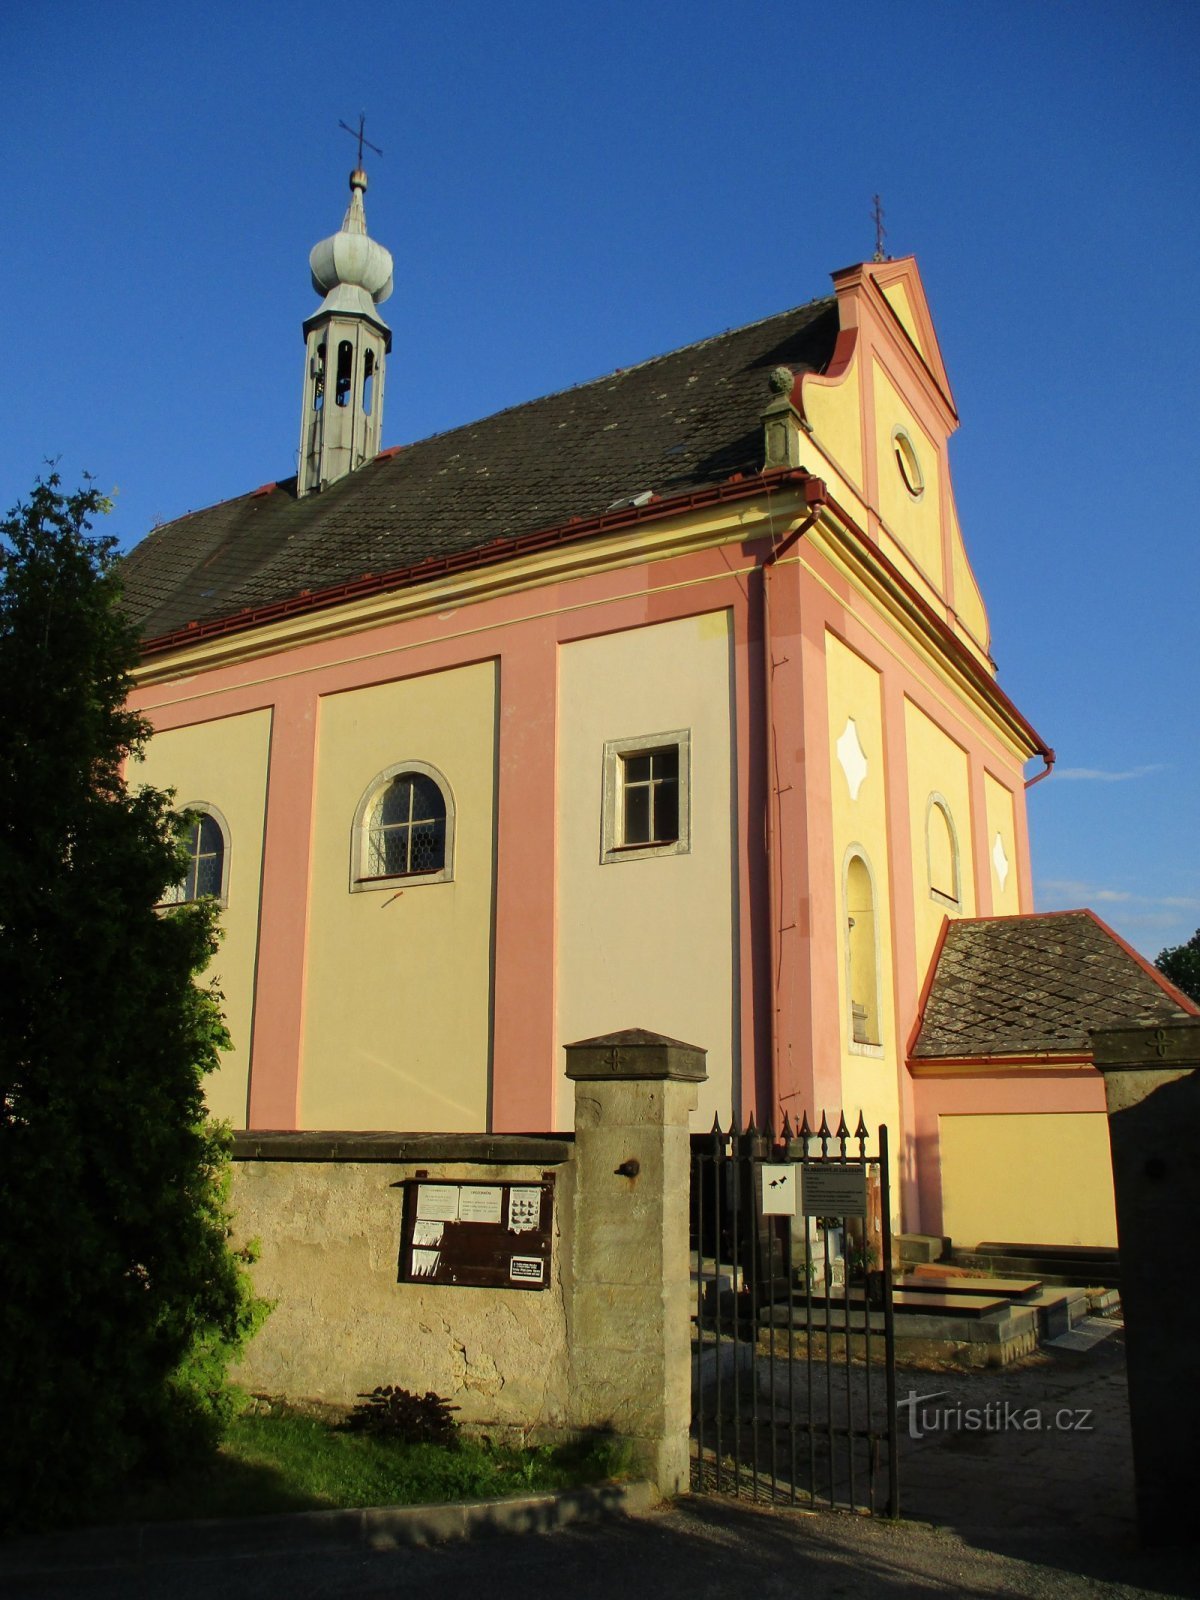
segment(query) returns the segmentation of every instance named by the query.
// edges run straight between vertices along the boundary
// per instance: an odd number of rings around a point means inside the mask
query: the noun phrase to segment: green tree
[[[1163,949],[1156,958],[1155,965],[1164,976],[1191,999],[1200,1005],[1200,928],[1187,943]]]
[[[127,786],[123,772],[150,730],[126,705],[138,649],[135,631],[120,610],[115,541],[91,534],[92,519],[109,505],[92,487],[66,495],[52,473],[0,525],[0,1523],[28,1528],[85,1512],[95,1493],[131,1473],[160,1470],[216,1438],[228,1406],[225,1363],[252,1330],[260,1310],[228,1239],[226,1133],[206,1121],[201,1084],[226,1041],[217,993],[196,982],[216,947],[215,906],[201,902],[165,914],[156,908],[183,872],[180,827],[167,793]]]

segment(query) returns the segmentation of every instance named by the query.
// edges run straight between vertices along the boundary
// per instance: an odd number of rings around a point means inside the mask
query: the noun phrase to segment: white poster
[[[499,1224],[502,1220],[502,1188],[498,1186],[464,1185],[460,1191],[458,1219],[462,1222],[492,1223]]]
[[[411,1271],[414,1278],[432,1278],[436,1273],[440,1257],[440,1252],[436,1250],[424,1249],[412,1249]]]
[[[512,1187],[509,1192],[508,1229],[513,1232],[532,1231],[540,1225],[541,1189],[534,1187]]]
[[[459,1186],[450,1184],[422,1184],[418,1186],[416,1218],[423,1221],[457,1222],[459,1216]]]

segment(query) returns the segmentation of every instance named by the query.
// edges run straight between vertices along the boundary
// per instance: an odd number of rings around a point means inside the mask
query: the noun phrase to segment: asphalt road
[[[90,1573],[78,1571],[17,1580],[0,1591],[13,1596],[73,1597],[82,1600],[194,1600],[217,1595],[223,1600],[364,1600],[391,1595],[411,1600],[516,1600],[559,1594],[573,1600],[707,1600],[734,1595],[740,1600],[813,1600],[932,1595],[1072,1597],[1200,1596],[1200,1560],[1186,1552],[1148,1554],[1041,1534],[1020,1556],[1000,1552],[952,1531],[911,1523],[895,1524],[830,1513],[774,1512],[712,1499],[696,1499],[642,1519],[567,1529],[557,1533],[377,1553],[336,1550],[242,1558],[175,1561]]]

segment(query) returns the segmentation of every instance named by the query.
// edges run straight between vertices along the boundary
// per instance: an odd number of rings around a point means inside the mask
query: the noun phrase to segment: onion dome
[[[323,306],[314,316],[332,312],[370,316],[374,322],[381,323],[374,306],[390,296],[393,286],[393,261],[389,251],[368,237],[363,200],[368,178],[360,167],[350,174],[351,199],[340,230],[317,244],[310,253],[309,262],[313,286],[317,293],[324,296]]]

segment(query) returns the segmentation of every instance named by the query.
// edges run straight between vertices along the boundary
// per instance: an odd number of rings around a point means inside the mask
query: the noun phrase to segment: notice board
[[[549,1284],[553,1211],[553,1180],[513,1183],[458,1183],[440,1180],[413,1179],[405,1182],[399,1281],[463,1286],[543,1291]]]

